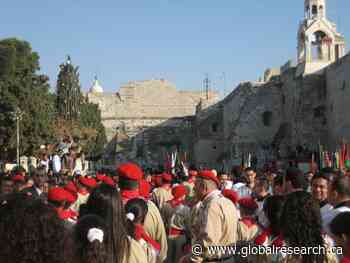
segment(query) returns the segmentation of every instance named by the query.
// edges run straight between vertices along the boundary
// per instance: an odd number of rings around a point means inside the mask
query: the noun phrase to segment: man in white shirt
[[[329,198],[330,203],[335,207],[323,216],[323,227],[326,232],[330,234],[329,226],[330,222],[339,214],[345,212],[350,212],[350,178],[347,176],[338,176],[330,183],[328,199]]]
[[[53,164],[53,170],[54,174],[59,174],[61,170],[61,158],[62,154],[63,154],[61,150],[58,150],[54,155],[52,160]]]
[[[218,178],[219,178],[221,185],[220,189],[222,190],[227,189],[232,189],[233,185],[233,183],[229,178],[228,174],[224,173],[220,173]]]
[[[329,205],[328,196],[330,180],[330,178],[326,175],[328,174],[321,173],[314,175],[312,179],[311,180],[311,192],[313,197],[319,202],[321,210],[321,217],[324,218],[324,217],[333,207],[330,203]]]

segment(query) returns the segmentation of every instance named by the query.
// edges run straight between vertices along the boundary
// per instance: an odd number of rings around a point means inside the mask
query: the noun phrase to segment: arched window
[[[317,7],[317,5],[313,5],[312,8],[312,16],[315,17],[316,17],[318,12]]]
[[[265,111],[262,116],[263,120],[263,122],[264,126],[268,127],[272,125],[272,121],[273,113],[270,111]]]
[[[327,35],[322,31],[316,31],[316,32],[312,34],[311,45],[311,49],[312,61],[323,60],[328,58],[329,56],[327,55],[331,52],[325,48],[325,41],[323,40],[327,39]]]
[[[319,12],[322,16],[323,12],[323,6],[321,4],[319,7]]]
[[[218,131],[218,122],[217,124],[216,122],[211,125],[211,130],[213,133],[217,133]]]

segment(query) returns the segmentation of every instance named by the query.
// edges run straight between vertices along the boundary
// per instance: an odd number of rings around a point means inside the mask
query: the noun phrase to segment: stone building
[[[98,104],[102,114],[102,118],[106,131],[109,143],[106,150],[106,158],[114,162],[119,162],[127,160],[141,160],[151,165],[164,162],[166,155],[176,150],[186,152],[188,157],[193,156],[192,151],[193,120],[196,112],[196,107],[200,104],[211,105],[218,101],[218,94],[214,92],[210,92],[206,93],[197,91],[178,91],[173,84],[165,80],[132,81],[122,86],[118,92],[110,93],[104,92],[96,77],[93,85],[86,95],[90,102]]]
[[[345,55],[345,40],[336,30],[336,25],[328,20],[326,16],[326,0],[305,0],[305,19],[301,22],[298,34],[297,64],[290,61],[278,69],[270,69],[265,72],[263,81],[242,83],[222,101],[203,112],[197,112],[196,160],[200,163],[209,163],[218,168],[224,167],[228,169],[234,165],[240,165],[243,157],[249,153],[257,160],[256,165],[261,166],[271,161],[309,158],[309,154],[317,148],[319,142],[326,146],[329,150],[334,150],[341,140],[346,140],[350,143],[350,119],[347,114],[347,107],[350,103],[350,55]],[[214,124],[219,135],[215,136],[211,131]],[[223,147],[216,148],[207,146],[217,144]]]
[[[161,163],[167,153],[181,148],[189,154],[190,160],[201,166],[228,170],[234,165],[240,165],[243,157],[249,153],[257,166],[262,166],[270,161],[309,158],[311,152],[315,150],[320,142],[332,151],[343,140],[350,142],[350,118],[346,108],[350,103],[350,54],[345,55],[346,43],[341,34],[337,32],[336,25],[326,18],[326,0],[305,0],[304,6],[305,16],[300,24],[297,41],[296,63],[289,61],[281,67],[266,70],[262,81],[241,83],[223,101],[218,101],[218,95],[213,92],[206,94],[199,92],[177,91],[174,85],[164,80],[130,82],[123,86],[115,93],[105,93],[96,78],[93,86],[87,96],[90,101],[98,104],[102,112],[102,117],[110,143],[107,147],[108,158],[120,161],[124,159],[143,160],[151,164]]]
[[[303,74],[303,75],[315,73],[321,70],[326,66],[334,62],[345,55],[345,41],[341,34],[337,32],[336,25],[327,19],[326,12],[326,0],[305,0],[304,10],[305,14],[304,20],[301,21],[298,33],[298,63],[297,74]]]

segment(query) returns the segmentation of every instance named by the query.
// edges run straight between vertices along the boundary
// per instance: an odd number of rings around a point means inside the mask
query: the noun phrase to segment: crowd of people
[[[305,174],[295,167],[276,172],[272,171],[257,172],[253,168],[233,169],[230,174],[209,170],[198,170],[193,167],[187,171],[173,174],[162,171],[144,172],[136,163],[126,163],[118,166],[114,172],[98,171],[92,175],[61,176],[60,180],[48,172],[46,166],[39,166],[29,176],[23,170],[1,175],[0,202],[0,263],[44,262],[63,263],[131,263],[246,262],[289,262],[293,263],[350,262],[350,177],[328,168],[317,173],[309,172]],[[243,248],[266,248],[256,253],[242,254]],[[296,253],[296,248],[322,248],[317,251],[309,249],[307,253]],[[214,246],[235,247],[237,251],[221,249],[211,250]],[[293,248],[293,253],[288,253],[280,248]],[[268,248],[279,248],[268,253]]]

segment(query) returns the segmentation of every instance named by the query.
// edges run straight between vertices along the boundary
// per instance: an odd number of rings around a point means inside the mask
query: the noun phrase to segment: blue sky
[[[241,81],[258,79],[267,67],[277,67],[296,57],[296,36],[299,22],[303,17],[303,8],[304,0],[269,0],[265,1],[259,0],[122,0],[102,0],[98,1],[86,0],[63,0],[59,1],[37,0],[31,1],[3,0],[1,4],[0,28],[0,38],[15,37],[29,41],[40,56],[41,71],[49,76],[52,86],[56,85],[59,64],[63,62],[67,54],[71,55],[73,63],[80,66],[80,79],[83,90],[87,90],[91,85],[94,75],[97,74],[104,89],[111,92],[130,80],[142,80],[155,78],[165,78],[176,84],[177,88],[187,90],[202,89],[204,76],[208,73],[213,87],[223,93],[225,88],[227,93]],[[350,0],[327,0],[328,18],[338,24],[338,29],[350,42]],[[226,77],[226,86],[223,78],[223,71]]]

